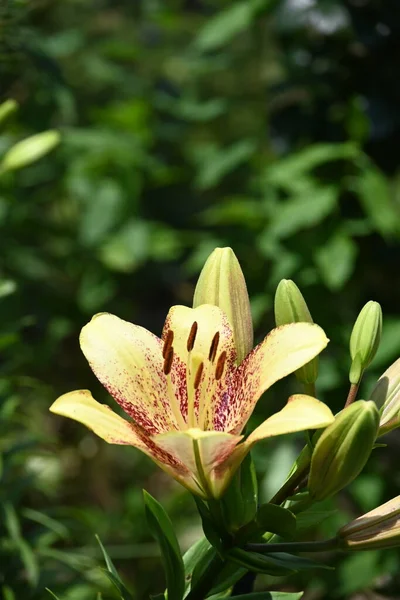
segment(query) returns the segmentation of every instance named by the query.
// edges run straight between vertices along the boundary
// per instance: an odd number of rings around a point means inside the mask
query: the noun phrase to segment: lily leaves
[[[164,567],[168,596],[168,600],[182,600],[185,590],[185,572],[184,563],[176,536],[170,519],[162,506],[149,494],[143,490],[146,516],[151,533],[160,546],[162,562]]]

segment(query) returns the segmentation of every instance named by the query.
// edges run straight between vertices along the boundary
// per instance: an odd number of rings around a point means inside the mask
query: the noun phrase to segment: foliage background
[[[144,521],[141,488],[146,488],[164,504],[176,525],[183,549],[201,534],[192,503],[187,494],[134,449],[107,446],[79,425],[50,415],[47,408],[59,393],[88,386],[98,400],[108,400],[79,352],[78,330],[96,312],[107,310],[159,333],[170,304],[190,304],[196,278],[207,255],[216,246],[231,245],[240,259],[251,293],[257,341],[273,326],[273,293],[280,278],[293,278],[305,294],[315,321],[322,325],[332,340],[322,359],[318,394],[336,411],[343,405],[347,389],[349,331],[360,308],[369,298],[381,302],[386,320],[381,350],[365,380],[361,396],[366,398],[375,378],[400,354],[400,292],[398,278],[400,227],[400,121],[399,52],[400,8],[396,0],[241,0],[134,0],[64,0],[2,0],[0,11],[0,75],[2,100],[13,97],[20,105],[19,113],[2,126],[0,153],[23,137],[52,127],[62,131],[60,148],[26,169],[3,176],[0,182],[0,244],[1,448],[3,455],[0,538],[0,586],[4,600],[49,598],[46,586],[65,600],[90,600],[101,590],[105,599],[114,597],[99,566],[101,557],[93,535],[98,533],[138,600],[164,588],[157,552]],[[400,596],[399,556],[394,552],[326,557],[338,570],[316,575],[308,585],[305,600],[396,597]],[[387,450],[377,449],[362,476],[340,500],[337,512],[324,522],[322,535],[334,534],[338,524],[400,493],[399,436],[392,433]],[[267,499],[284,477],[302,441],[297,436],[262,445],[256,455],[263,497]],[[290,379],[267,394],[254,412],[254,424],[281,405],[297,384]],[[259,589],[301,590],[307,582],[295,577],[281,582],[260,578]]]

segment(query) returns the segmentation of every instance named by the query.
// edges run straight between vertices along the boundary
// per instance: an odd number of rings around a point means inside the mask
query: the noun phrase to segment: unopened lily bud
[[[292,323],[303,322],[314,323],[310,312],[303,296],[296,284],[291,280],[283,280],[279,284],[276,291],[274,308],[276,325],[279,326]],[[310,384],[315,383],[318,373],[318,357],[315,357],[314,359],[295,372],[297,379],[304,384]]]
[[[400,359],[398,359],[382,375],[377,382],[371,394],[370,399],[375,402],[380,412],[380,427],[379,434],[382,435],[400,425]]]
[[[351,384],[357,384],[360,382],[363,372],[369,365],[375,356],[379,346],[382,332],[382,311],[379,303],[370,300],[363,308],[358,316],[353,328],[350,340],[350,351],[352,362],[349,377]]]
[[[28,137],[14,145],[5,155],[0,164],[0,170],[3,172],[22,168],[38,160],[57,146],[60,141],[60,133],[54,130],[51,130]]]
[[[339,547],[348,550],[369,550],[391,548],[389,547],[400,546],[400,496],[397,497],[349,523],[338,531]]]
[[[359,400],[342,410],[337,416],[334,422],[325,429],[316,444],[311,461],[311,467],[308,486],[311,497],[318,501],[331,496],[339,491],[353,481],[364,467],[370,455],[378,432],[379,422],[379,413],[374,402]]]
[[[245,279],[239,263],[232,249],[228,247],[224,248],[216,248],[208,258],[200,274],[195,290],[193,302],[193,308],[206,304],[216,305],[226,313],[233,331],[237,355],[237,363],[241,362],[253,347],[253,328],[250,305]]]

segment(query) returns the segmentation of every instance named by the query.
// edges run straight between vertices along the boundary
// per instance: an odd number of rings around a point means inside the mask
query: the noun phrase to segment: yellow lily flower
[[[238,366],[232,329],[224,312],[216,306],[202,305],[194,309],[182,306],[173,306],[167,317],[161,339],[145,329],[106,313],[98,314],[82,329],[80,340],[82,350],[96,376],[130,418],[126,420],[114,413],[108,406],[98,403],[87,390],[74,391],[59,397],[50,408],[51,412],[80,421],[107,442],[135,446],[151,457],[157,464],[192,492],[204,498],[221,496],[238,466],[254,443],[263,438],[301,430],[325,427],[335,420],[329,408],[314,398],[302,395],[292,396],[285,407],[264,422],[245,440],[241,434],[259,398],[272,384],[307,363],[325,347],[328,341],[322,329],[317,325],[306,323],[289,324],[274,329]]]

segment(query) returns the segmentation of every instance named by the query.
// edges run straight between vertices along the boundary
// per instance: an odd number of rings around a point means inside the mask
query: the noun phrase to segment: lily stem
[[[294,542],[265,544],[261,543],[248,543],[245,547],[246,550],[260,553],[279,552],[318,552],[332,550],[338,548],[338,541],[336,537],[327,540],[310,542]]]
[[[298,469],[283,485],[271,500],[268,502],[279,505],[283,503],[287,498],[293,494],[296,488],[301,482],[307,473],[309,465],[309,463],[303,467]]]
[[[356,383],[357,384],[352,383],[350,386],[349,392],[346,400],[345,407],[345,408],[352,404],[355,401],[357,394],[359,388],[360,382]]]
[[[316,388],[315,383],[303,383],[305,394],[316,398]]]

